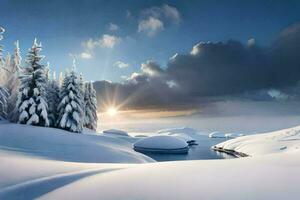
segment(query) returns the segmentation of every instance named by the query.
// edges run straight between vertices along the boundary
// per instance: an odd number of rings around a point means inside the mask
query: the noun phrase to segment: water
[[[191,146],[188,154],[163,154],[147,153],[143,153],[146,155],[152,158],[157,161],[161,162],[165,161],[169,161],[190,160],[199,160],[218,159],[228,159],[235,158],[235,157],[225,153],[217,152],[211,149],[211,146],[215,145],[226,140],[227,139],[219,138],[209,138],[209,137],[205,135],[201,135],[196,138],[197,142],[198,145]]]

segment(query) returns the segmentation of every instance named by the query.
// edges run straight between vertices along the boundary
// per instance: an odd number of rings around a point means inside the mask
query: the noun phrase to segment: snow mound
[[[251,135],[247,136],[240,137],[230,140],[221,143],[214,146],[216,148],[235,151],[236,152],[245,154],[251,156],[268,154],[284,152],[290,151],[294,151],[300,149],[300,126],[296,127],[273,132],[268,133]]]
[[[177,134],[181,134],[183,133],[189,135],[197,134],[197,131],[194,129],[187,127],[180,127],[182,128],[177,128],[163,129],[156,132],[159,134],[166,134],[170,135]]]
[[[121,136],[125,136],[129,137],[129,134],[127,132],[120,130],[114,129],[111,129],[103,131],[104,134],[111,134]]]
[[[180,139],[176,137],[164,135],[157,135],[159,136],[154,136],[145,138],[138,141],[134,144],[134,150],[142,152],[147,152],[166,153],[187,153],[188,151],[188,145],[185,140]]]
[[[210,133],[209,136],[211,138],[226,138],[225,134],[220,132],[215,131],[215,132]]]
[[[157,134],[173,136],[186,141],[188,144],[192,145],[196,144],[196,139],[194,138],[198,135],[196,130],[188,127],[184,127],[180,128],[164,129],[157,131]]]
[[[234,133],[225,133],[227,134],[220,132],[216,131],[209,134],[210,139],[211,138],[235,138],[239,137],[244,136],[244,134]]]
[[[103,135],[89,135],[73,133],[58,129],[23,125],[19,124],[0,124],[0,151],[7,151],[19,154],[25,154],[36,157],[43,157],[49,160],[56,160],[74,162],[97,163],[138,163],[153,162],[152,159],[142,154],[136,152],[132,150],[132,143],[115,137],[110,137]]]

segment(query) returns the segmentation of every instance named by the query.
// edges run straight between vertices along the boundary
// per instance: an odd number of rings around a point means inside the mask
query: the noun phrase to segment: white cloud
[[[112,48],[118,44],[121,40],[122,39],[113,35],[105,34],[101,36],[102,37],[96,40],[92,39],[91,38],[86,41],[83,42],[83,46],[89,51],[91,51],[96,47],[108,48]]]
[[[179,11],[178,12],[177,8],[170,6],[166,4],[164,6],[163,4],[162,11],[163,9],[163,14],[173,22],[177,24],[181,21],[181,17]]]
[[[139,22],[138,27],[138,32],[142,32],[146,33],[149,37],[153,36],[158,32],[164,29],[164,27],[163,22],[158,19],[153,17],[149,17],[148,19],[142,20]]]
[[[84,59],[88,59],[92,58],[92,55],[90,53],[86,52],[82,52],[80,55],[80,57]]]
[[[173,88],[177,87],[177,83],[173,80],[168,80],[170,81],[166,81],[166,85],[167,84],[169,88]]]
[[[100,46],[104,48],[112,48],[121,41],[121,38],[117,37],[112,35],[104,34],[100,40],[99,41]]]
[[[141,20],[139,21],[138,28],[138,32],[143,32],[147,34],[149,36],[153,36],[158,32],[164,29],[165,25],[171,24],[179,24],[181,20],[181,16],[177,8],[166,4],[163,5],[159,7],[154,6],[146,9],[141,12]]]
[[[129,63],[125,63],[121,61],[118,61],[114,63],[114,67],[115,66],[121,69],[129,67]]]
[[[113,23],[110,23],[108,29],[111,31],[115,31],[119,30],[119,26]]]

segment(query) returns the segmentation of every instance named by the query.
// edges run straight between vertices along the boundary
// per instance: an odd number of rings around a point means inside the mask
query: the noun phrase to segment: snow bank
[[[294,151],[300,149],[300,126],[296,127],[268,133],[245,136],[223,142],[215,146],[217,148],[231,150],[252,156],[284,152],[290,151]]]
[[[152,159],[142,154],[136,152],[132,150],[132,145],[130,142],[114,137],[110,137],[103,135],[89,135],[73,133],[58,129],[41,127],[29,126],[17,124],[0,124],[0,151],[2,150],[11,151],[37,157],[43,157],[52,160],[57,160],[74,162],[99,163],[138,163],[153,162]]]
[[[145,138],[140,140],[135,143],[134,144],[134,150],[142,152],[147,152],[166,153],[187,153],[188,151],[188,145],[185,140],[180,139],[175,137],[164,135],[157,135],[159,136],[154,136]]]
[[[130,135],[126,132],[121,130],[114,129],[111,129],[103,131],[104,134],[111,134],[121,136],[128,136]]]
[[[300,166],[300,158],[299,153],[283,154],[251,158],[247,158],[223,160],[212,160],[169,162],[165,162],[150,164],[144,164],[136,167],[114,171],[102,174],[97,174],[77,181],[46,194],[40,199],[86,199],[103,199],[107,200],[126,199],[162,200],[166,199],[179,200],[209,199],[212,200],[231,200],[250,199],[261,200],[270,199],[274,200],[289,199],[299,199],[300,193],[298,182],[300,182],[299,170]]]

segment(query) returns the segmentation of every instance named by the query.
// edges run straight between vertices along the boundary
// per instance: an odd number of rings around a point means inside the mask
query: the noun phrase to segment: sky
[[[143,109],[184,109],[191,113],[195,110],[210,108],[212,103],[237,100],[279,102],[300,101],[299,87],[300,59],[298,55],[300,51],[300,1],[283,1],[270,0],[250,1],[203,1],[199,0],[179,1],[146,1],[136,0],[112,1],[40,0],[0,0],[0,25],[6,29],[2,43],[5,47],[6,52],[13,52],[13,42],[19,39],[23,58],[36,36],[43,45],[43,53],[53,69],[59,73],[72,65],[72,60],[76,58],[77,70],[83,73],[86,80],[92,80],[97,91],[101,108],[112,106],[120,108]]]
[[[31,0],[26,1],[18,0],[2,0],[0,8],[1,24],[6,30],[4,44],[7,50],[13,50],[13,41],[20,40],[20,45],[24,54],[31,45],[33,40],[36,36],[42,43],[44,47],[43,53],[56,71],[61,71],[72,64],[72,55],[76,56],[78,70],[82,71],[87,80],[100,80],[121,81],[129,77],[132,73],[140,70],[141,64],[149,60],[156,60],[164,69],[170,57],[177,53],[188,53],[196,43],[203,41],[217,42],[232,39],[245,43],[252,38],[261,45],[267,46],[274,40],[282,29],[300,20],[300,1],[194,1],[140,1],[136,0],[122,1],[85,1],[63,0],[43,1]],[[90,46],[86,46],[90,40]]]

